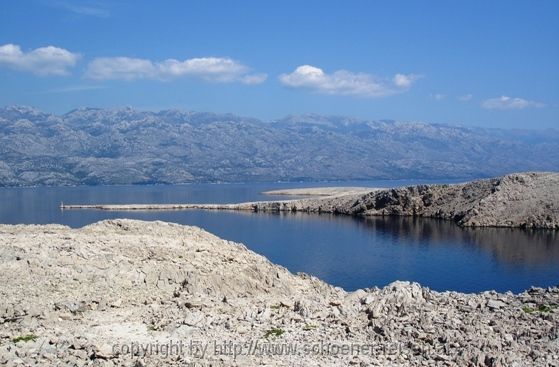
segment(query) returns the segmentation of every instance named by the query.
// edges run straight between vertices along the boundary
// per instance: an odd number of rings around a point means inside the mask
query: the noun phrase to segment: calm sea
[[[108,218],[129,218],[145,220],[159,220],[198,226],[226,239],[243,243],[253,250],[294,272],[306,272],[347,290],[385,285],[395,280],[415,281],[436,290],[449,290],[467,292],[490,290],[520,292],[532,286],[549,286],[559,284],[559,233],[551,231],[530,231],[515,229],[463,229],[451,223],[437,220],[405,218],[356,218],[328,215],[246,213],[189,210],[179,211],[114,212],[90,210],[60,211],[59,202],[71,204],[128,203],[227,203],[275,199],[260,193],[266,190],[296,187],[345,186],[391,187],[426,182],[427,181],[379,181],[332,183],[252,184],[203,184],[164,186],[59,187],[53,188],[0,188],[0,223],[15,224],[36,224],[57,223],[77,227]]]

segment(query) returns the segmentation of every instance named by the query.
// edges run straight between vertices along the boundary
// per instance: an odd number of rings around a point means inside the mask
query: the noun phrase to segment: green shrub
[[[264,336],[265,338],[269,338],[271,336],[278,337],[284,334],[285,332],[283,329],[279,328],[273,328],[268,330],[267,330]]]
[[[12,342],[17,343],[21,341],[25,342],[30,341],[34,341],[39,337],[33,334],[29,334],[27,335],[19,336],[12,339]]]

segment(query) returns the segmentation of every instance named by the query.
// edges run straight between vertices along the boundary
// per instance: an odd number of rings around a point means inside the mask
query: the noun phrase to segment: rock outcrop
[[[469,183],[448,185],[422,185],[375,191],[366,194],[348,195],[288,201],[253,203],[253,209],[259,211],[301,211],[318,213],[322,212],[364,216],[382,216],[393,215],[438,218],[455,221],[459,226],[478,227],[513,227],[559,229],[559,173],[518,173],[491,179],[474,181]]]
[[[382,289],[372,288],[349,293],[304,274],[295,275],[239,244],[220,239],[198,228],[160,222],[145,222],[129,220],[107,220],[77,230],[58,225],[9,226],[0,224],[0,365],[142,366],[150,365],[235,366],[277,365],[292,366],[388,365],[559,366],[559,288],[533,288],[521,294],[486,292],[478,294],[439,293],[409,282],[395,282]]]

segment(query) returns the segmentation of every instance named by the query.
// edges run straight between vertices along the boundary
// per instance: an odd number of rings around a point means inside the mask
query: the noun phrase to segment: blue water
[[[327,185],[385,187],[399,186],[427,181],[372,181],[366,182],[283,184],[206,184],[167,186],[63,187],[57,188],[0,188],[0,223],[16,224],[20,223],[35,224],[57,223],[78,227],[107,218],[130,218],[146,220],[160,220],[199,226],[223,238],[243,243],[253,250],[294,272],[306,272],[348,290],[385,285],[395,280],[416,281],[435,290],[451,290],[465,292],[475,292],[490,290],[519,292],[532,286],[549,286],[559,284],[559,233],[552,231],[529,231],[517,229],[463,229],[452,223],[437,220],[410,218],[357,218],[329,215],[250,213],[189,210],[185,211],[154,211],[114,212],[90,210],[61,211],[58,207],[61,201],[68,204],[131,203],[223,203],[275,199],[260,193],[267,190],[283,188]]]

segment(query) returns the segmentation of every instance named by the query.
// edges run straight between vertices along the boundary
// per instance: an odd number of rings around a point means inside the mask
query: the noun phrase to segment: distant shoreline
[[[258,206],[274,203],[288,203],[296,201],[296,199],[291,200],[273,201],[259,201],[234,204],[194,204],[190,203],[164,204],[65,204],[61,204],[60,208],[64,210],[89,209],[105,210],[109,211],[158,210],[186,210],[190,209],[211,210],[238,210],[257,211]],[[359,195],[381,190],[380,188],[355,187],[316,187],[314,188],[305,188],[285,189],[266,191],[261,193],[266,195],[285,196],[335,197],[349,195]]]
[[[360,187],[337,187],[322,187],[302,188],[286,189],[272,190],[263,192],[263,194],[269,195],[288,196],[327,196],[344,195],[363,194],[368,193],[374,191],[380,190],[383,188]]]
[[[350,187],[334,188],[330,187],[275,190],[266,192],[266,194],[312,196],[309,198],[274,201],[261,201],[232,204],[106,204],[90,204],[60,205],[61,210],[91,209],[121,211],[140,210],[186,210],[190,209],[247,211],[262,212],[297,212],[343,214],[353,216],[408,216],[445,219],[465,227],[490,227],[559,229],[559,173],[519,173],[486,180],[478,180],[463,184],[419,185],[393,189],[360,188]]]

